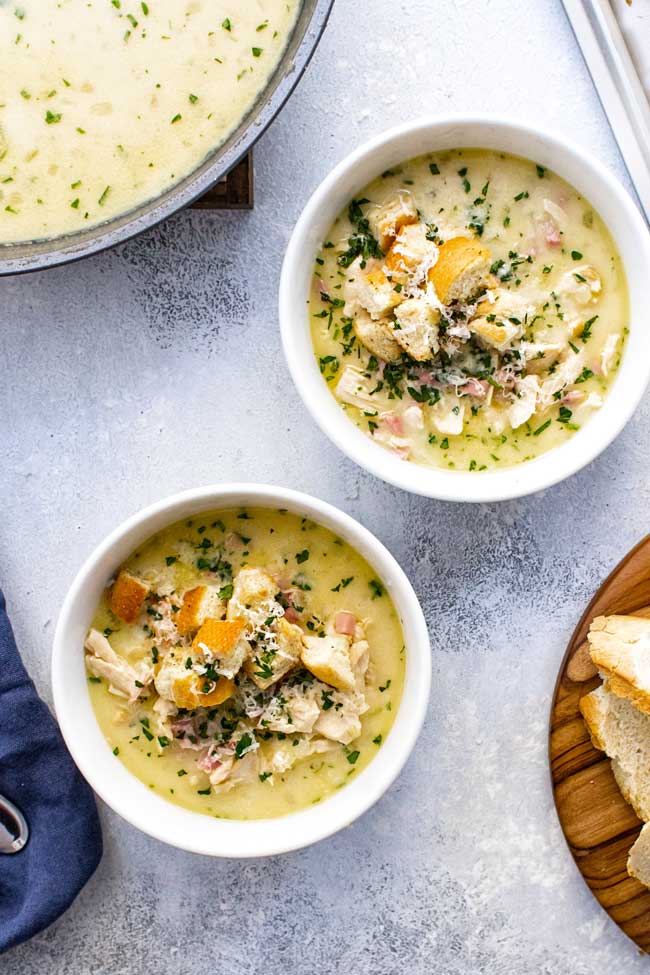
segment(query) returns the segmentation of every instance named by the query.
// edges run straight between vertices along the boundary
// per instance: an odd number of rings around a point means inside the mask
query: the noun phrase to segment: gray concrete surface
[[[0,569],[18,639],[39,688],[49,701],[49,649],[58,607],[80,562],[119,520],[154,499],[188,486],[228,479],[271,481],[316,493],[358,517],[390,547],[411,577],[425,608],[433,640],[434,683],[430,710],[421,741],[399,781],[376,807],[346,832],[313,848],[271,861],[217,862],[169,849],[136,832],[102,806],[107,853],[99,870],[72,908],[49,931],[0,958],[2,975],[207,975],[211,973],[414,975],[429,972],[470,975],[600,975],[646,971],[646,962],[604,914],[586,889],[564,845],[552,803],[547,770],[547,710],[557,668],[575,621],[603,576],[648,529],[648,398],[619,440],[585,471],[544,494],[512,503],[467,507],[415,498],[376,481],[338,453],[308,418],[290,382],[277,337],[276,289],[285,242],[307,196],[336,161],[364,139],[401,120],[428,112],[484,110],[535,121],[584,145],[624,179],[619,157],[558,0],[338,0],[324,41],[296,94],[256,150],[256,210],[249,214],[184,213],[136,241],[83,264],[0,283],[2,435]]]

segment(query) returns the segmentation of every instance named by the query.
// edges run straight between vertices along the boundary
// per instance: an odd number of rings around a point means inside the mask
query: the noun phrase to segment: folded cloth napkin
[[[102,838],[93,794],[71,760],[55,721],[44,703],[40,700],[20,658],[6,612],[4,597],[0,589],[0,793],[15,804],[24,814],[30,829],[30,838],[25,848],[17,854],[0,855],[0,952],[35,935],[63,913],[95,870],[102,856]]]

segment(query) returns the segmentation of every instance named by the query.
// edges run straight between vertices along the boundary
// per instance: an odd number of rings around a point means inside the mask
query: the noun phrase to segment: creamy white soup
[[[193,170],[230,133],[252,105],[278,63],[296,19],[301,0],[147,0],[57,0],[0,0],[0,243],[46,238],[92,226],[129,210],[160,193]]]
[[[327,529],[284,510],[251,508],[210,512],[176,524],[154,536],[128,559],[102,598],[85,644],[90,695],[99,724],[116,758],[153,791],[186,808],[218,818],[249,819],[276,817],[319,802],[351,781],[380,752],[399,708],[405,668],[405,649],[398,615],[384,585],[360,554]]]
[[[588,201],[551,171],[526,159],[481,149],[446,151],[411,160],[377,178],[338,216],[316,260],[310,307],[313,342],[322,377],[351,420],[378,444],[403,459],[427,466],[477,472],[527,461],[565,442],[601,408],[619,364],[628,328],[627,283],[617,250],[605,225]]]

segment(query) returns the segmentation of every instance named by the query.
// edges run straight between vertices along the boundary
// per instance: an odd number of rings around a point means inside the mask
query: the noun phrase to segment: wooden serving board
[[[604,753],[594,748],[578,707],[579,699],[599,685],[600,679],[589,656],[586,638],[590,623],[598,615],[622,614],[650,616],[650,536],[646,536],[623,560],[605,581],[591,601],[573,634],[561,666],[551,708],[550,739],[550,765],[555,802],[562,829],[577,866],[594,895],[613,920],[645,952],[650,952],[650,891],[627,874],[626,863],[629,851],[643,825],[621,795]]]

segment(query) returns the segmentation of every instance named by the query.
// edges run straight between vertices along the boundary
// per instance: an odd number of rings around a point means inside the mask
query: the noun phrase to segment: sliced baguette
[[[650,716],[638,710],[628,699],[613,694],[603,685],[580,699],[580,707],[595,747],[605,752],[612,760],[612,769],[622,794],[640,819],[650,821]]]
[[[607,689],[618,696],[629,699],[640,710],[650,715],[650,620],[641,617],[612,615],[598,617],[592,622],[588,636],[591,658],[606,681]]]
[[[646,824],[630,850],[627,865],[628,873],[647,887],[650,887],[650,825]]]

